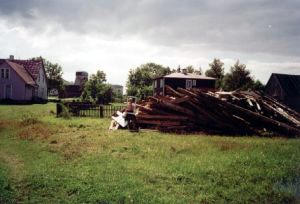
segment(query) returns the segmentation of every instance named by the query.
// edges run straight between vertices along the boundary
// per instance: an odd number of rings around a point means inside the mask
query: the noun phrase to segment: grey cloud
[[[44,0],[0,0],[0,16],[4,17],[11,25],[17,24],[33,30],[35,32],[42,31],[45,25],[61,25],[65,30],[85,34],[93,32],[117,38],[129,35],[138,35],[151,43],[179,47],[185,44],[202,44],[211,50],[220,50],[224,52],[264,53],[272,55],[289,56],[300,56],[300,1],[294,0],[281,1],[277,0],[268,0],[264,1],[258,0],[247,1],[235,0],[205,0],[201,1],[193,0],[184,1],[180,0],[142,0],[138,1],[128,0]]]

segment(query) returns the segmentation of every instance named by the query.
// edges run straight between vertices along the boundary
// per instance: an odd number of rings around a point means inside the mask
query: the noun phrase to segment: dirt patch
[[[20,124],[18,122],[9,120],[0,120],[0,130],[3,129],[14,127],[16,127]]]
[[[53,133],[53,132],[46,124],[42,123],[37,123],[35,124],[23,127],[19,132],[18,134],[21,139],[32,140],[38,138],[42,139],[46,139],[50,137]]]

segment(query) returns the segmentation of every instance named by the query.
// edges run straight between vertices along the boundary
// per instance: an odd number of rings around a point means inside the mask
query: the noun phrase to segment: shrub
[[[65,105],[61,104],[62,106],[62,111],[59,115],[59,117],[63,117],[65,119],[70,119],[71,118],[71,114],[70,114],[68,109]]]

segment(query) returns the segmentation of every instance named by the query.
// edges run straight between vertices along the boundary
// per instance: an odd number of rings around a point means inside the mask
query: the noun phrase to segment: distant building
[[[194,73],[187,73],[187,69],[183,69],[182,72],[178,73],[172,73],[168,75],[162,76],[164,77],[159,77],[153,80],[154,95],[165,95],[165,85],[167,85],[173,88],[173,89],[177,89],[178,87],[187,89],[190,88],[197,88],[207,90],[214,90],[215,88],[215,83],[216,79],[214,78],[208,77]]]
[[[110,85],[112,86],[112,90],[115,94],[119,95],[123,95],[123,86],[121,85]]]
[[[74,85],[84,86],[84,85],[88,80],[88,73],[84,71],[77,71],[76,74],[75,82]]]
[[[88,73],[84,71],[77,71],[76,73],[75,82],[74,84],[66,83],[64,81],[64,90],[59,93],[59,97],[62,98],[77,98],[81,96],[84,88],[85,83],[88,81]]]
[[[18,101],[47,100],[48,97],[47,92],[47,81],[46,74],[43,62],[41,59],[35,60],[16,60],[12,54],[8,59],[0,59],[0,99],[8,99]]]
[[[295,75],[281,74],[273,73],[270,78],[265,87],[264,93],[287,105],[288,106],[297,111],[300,112],[300,75]]]

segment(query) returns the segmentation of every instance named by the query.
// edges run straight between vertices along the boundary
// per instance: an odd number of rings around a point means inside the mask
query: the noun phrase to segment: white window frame
[[[163,88],[164,86],[164,79],[160,79],[160,88]]]
[[[193,80],[193,86],[195,87],[197,84],[197,80]]]
[[[157,88],[157,80],[154,80],[154,88]]]
[[[186,89],[192,88],[193,84],[193,81],[191,80],[186,80]]]

